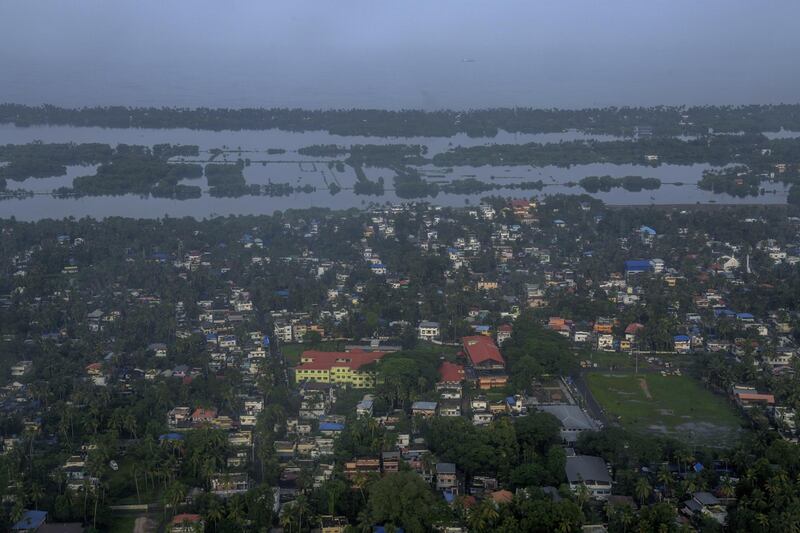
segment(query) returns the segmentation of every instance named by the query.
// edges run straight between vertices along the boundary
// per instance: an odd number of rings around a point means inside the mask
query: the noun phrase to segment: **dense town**
[[[2,221],[0,240],[0,409],[2,528],[17,531],[207,531],[444,531],[789,531],[798,524],[800,457],[797,441],[800,229],[793,207],[608,207],[586,195],[510,199],[487,196],[481,204],[452,208],[410,203],[346,211],[318,209],[215,219]]]

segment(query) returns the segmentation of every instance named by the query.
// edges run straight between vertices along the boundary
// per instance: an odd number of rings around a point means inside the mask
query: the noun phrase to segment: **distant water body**
[[[797,103],[800,93],[800,69],[795,65],[800,36],[796,29],[800,6],[796,0],[757,2],[750,0],[640,0],[544,2],[525,0],[408,0],[401,2],[350,0],[339,2],[277,2],[196,0],[190,3],[159,0],[118,0],[114,2],[41,0],[34,2],[0,2],[0,101],[30,104],[156,106],[457,109],[518,106],[570,108],[608,106]]]
[[[278,71],[236,58],[209,71],[199,71],[193,66],[176,64],[164,69],[144,66],[106,65],[98,72],[79,65],[52,65],[34,70],[24,64],[13,67],[0,85],[0,101],[34,105],[46,103],[66,107],[105,105],[232,108],[269,107],[321,109],[368,108],[393,109],[472,109],[497,107],[574,108],[624,106],[794,103],[798,101],[800,84],[791,79],[782,85],[771,78],[787,76],[778,71],[767,74],[760,79],[771,79],[770,83],[733,81],[734,76],[715,77],[698,65],[686,72],[679,69],[618,71],[606,77],[593,68],[566,69],[553,75],[528,65],[526,56],[521,55],[500,70],[491,55],[473,62],[463,62],[456,56],[445,57],[435,63],[424,59],[412,66],[399,61],[362,66],[349,63],[307,66],[299,65],[297,71]]]

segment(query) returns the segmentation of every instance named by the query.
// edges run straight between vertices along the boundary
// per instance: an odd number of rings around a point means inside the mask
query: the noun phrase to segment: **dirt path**
[[[649,390],[649,388],[645,378],[639,378],[639,385],[647,399],[652,399],[652,396]]]
[[[152,533],[156,531],[157,525],[155,521],[148,517],[143,516],[136,518],[133,533]]]

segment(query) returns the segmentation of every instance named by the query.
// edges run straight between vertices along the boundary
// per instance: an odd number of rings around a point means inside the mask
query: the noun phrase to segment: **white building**
[[[570,489],[576,492],[582,484],[587,488],[594,499],[605,500],[611,495],[612,481],[604,460],[600,457],[580,455],[566,457],[565,473],[569,483]]]
[[[440,324],[437,322],[428,321],[424,321],[419,324],[417,329],[418,333],[418,338],[422,340],[429,341],[433,341],[438,339],[440,335]]]

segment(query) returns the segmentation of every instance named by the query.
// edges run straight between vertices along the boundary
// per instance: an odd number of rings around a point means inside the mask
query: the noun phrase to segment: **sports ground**
[[[584,376],[592,394],[604,411],[608,419],[630,430],[664,434],[684,441],[713,446],[721,446],[733,440],[741,429],[741,419],[727,399],[707,390],[698,382],[689,376],[665,375],[658,373],[639,374],[625,373],[616,374],[590,373]]]

